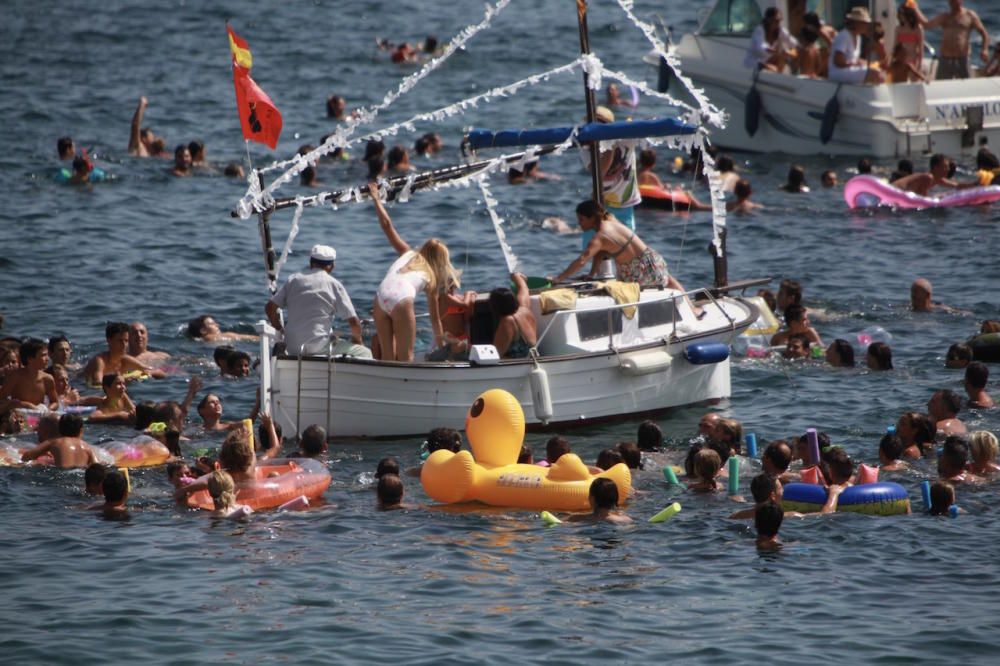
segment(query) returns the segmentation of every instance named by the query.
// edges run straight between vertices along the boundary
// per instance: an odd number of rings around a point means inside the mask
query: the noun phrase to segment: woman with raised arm
[[[375,299],[374,318],[381,351],[381,360],[413,362],[416,333],[414,302],[419,291],[424,291],[427,296],[435,347],[445,344],[439,309],[439,292],[446,289],[456,270],[451,266],[448,247],[440,239],[430,238],[416,252],[399,236],[380,198],[379,186],[370,182],[369,189],[382,231],[399,257],[389,269],[379,287]]]

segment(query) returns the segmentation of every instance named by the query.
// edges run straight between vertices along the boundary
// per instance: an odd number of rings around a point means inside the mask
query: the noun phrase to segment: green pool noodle
[[[664,522],[676,514],[681,510],[681,504],[674,502],[653,516],[647,521],[650,523],[660,523]]]
[[[674,471],[673,466],[668,465],[663,468],[663,474],[667,482],[675,485],[679,485],[679,482]]]
[[[731,456],[728,461],[729,467],[729,495],[733,496],[738,494],[739,486],[739,460],[737,456]]]
[[[539,515],[539,517],[546,526],[552,526],[563,523],[562,521],[548,511],[542,511]]]

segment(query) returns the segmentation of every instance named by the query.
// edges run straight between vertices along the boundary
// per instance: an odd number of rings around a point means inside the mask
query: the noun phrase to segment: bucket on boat
[[[539,276],[526,276],[526,282],[530,291],[549,288],[553,285],[547,278]],[[517,290],[517,285],[512,280],[511,284],[511,288],[516,294]]]

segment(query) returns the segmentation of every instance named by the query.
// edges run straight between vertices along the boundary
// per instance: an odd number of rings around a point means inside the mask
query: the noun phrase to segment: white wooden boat
[[[776,6],[782,10],[786,30],[789,26],[788,0],[716,0],[695,33],[686,35],[670,49],[680,61],[685,75],[704,90],[710,100],[730,115],[726,127],[712,130],[712,143],[721,148],[758,152],[863,156],[885,158],[941,152],[952,156],[975,154],[983,138],[993,147],[1000,144],[1000,77],[935,81],[937,60],[931,55],[924,57],[924,72],[929,82],[873,85],[842,85],[829,81],[766,71],[761,72],[755,84],[761,103],[754,134],[748,131],[746,100],[753,84],[753,70],[742,66],[754,31],[767,7]],[[874,20],[881,22],[886,32],[885,42],[890,52],[894,41],[897,8],[892,0],[871,0],[869,7]],[[848,3],[838,0],[820,0],[808,3],[828,23],[840,30]],[[836,94],[840,107],[832,135],[826,143],[821,139],[821,129],[829,102]],[[929,31],[926,40],[936,40],[941,32]],[[973,56],[978,56],[978,47],[973,45]]]
[[[495,363],[399,363],[336,357],[282,355],[271,358],[274,330],[261,321],[262,394],[287,436],[311,424],[323,424],[332,437],[381,437],[425,434],[435,427],[462,428],[469,405],[485,390],[501,387],[519,398],[529,428],[558,427],[589,422],[639,417],[679,406],[722,399],[731,395],[728,343],[757,319],[757,309],[748,301],[728,297],[713,299],[706,291],[705,316],[698,321],[678,291],[646,288],[641,292],[637,315],[630,319],[621,314],[629,306],[616,304],[610,297],[582,286],[575,308],[542,315],[537,294],[531,298],[540,329],[536,357]],[[477,343],[476,329],[488,333],[493,326],[486,302],[479,303],[473,324],[473,344]]]

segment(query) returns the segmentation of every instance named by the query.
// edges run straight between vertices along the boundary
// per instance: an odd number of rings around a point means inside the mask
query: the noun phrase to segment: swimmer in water
[[[828,494],[827,500],[820,513],[831,513],[836,512],[840,494],[845,490],[853,485],[852,479],[854,475],[855,467],[853,462],[841,448],[835,447],[832,451],[824,454],[823,466],[828,476],[829,484],[827,488]]]
[[[206,149],[203,141],[199,140],[192,140],[188,145],[191,161],[191,167],[202,169],[210,169],[212,170],[206,159]]]
[[[382,511],[395,510],[406,508],[402,502],[404,491],[404,485],[401,479],[397,474],[386,473],[381,475],[378,479],[376,487],[377,497],[377,508]]]
[[[633,108],[636,106],[631,99],[629,101],[622,98],[618,84],[613,82],[608,84],[606,91],[607,97],[607,105],[610,107],[626,107]]]
[[[184,144],[180,144],[175,148],[174,157],[174,165],[171,170],[172,175],[179,177],[189,177],[192,173],[192,157],[188,146]]]
[[[905,412],[899,418],[896,425],[896,432],[904,446],[902,457],[910,459],[918,459],[932,451],[937,430],[934,420],[926,414],[915,412]]]
[[[224,470],[214,470],[207,478],[206,484],[209,495],[213,498],[214,509],[212,516],[217,517],[235,519],[245,518],[254,512],[248,505],[238,504],[236,500],[236,487],[233,477]]]
[[[719,453],[710,448],[703,448],[695,452],[692,462],[692,473],[693,481],[688,483],[688,489],[697,492],[714,492],[718,490],[717,477],[721,471],[722,463]]]
[[[588,497],[592,512],[588,514],[575,514],[568,517],[566,522],[607,522],[617,525],[625,525],[630,524],[634,521],[628,516],[616,510],[619,499],[619,494],[617,486],[610,478],[598,478],[593,480],[590,486]]]
[[[73,369],[78,369],[80,365],[71,363],[72,349],[70,341],[63,335],[50,337],[47,344],[50,363],[50,368],[56,365],[60,365],[68,370]]]
[[[968,445],[964,437],[956,435],[951,435],[946,438],[938,458],[937,469],[941,481],[946,481],[952,483],[979,483],[984,480],[968,471],[967,466],[969,456]]]
[[[22,462],[29,462],[47,454],[52,456],[55,467],[67,468],[86,467],[97,462],[95,453],[92,447],[82,439],[84,425],[83,418],[77,414],[64,414],[59,419],[58,431],[60,436],[47,440],[22,454]]]
[[[891,348],[886,343],[880,342],[874,342],[869,345],[866,354],[866,364],[869,369],[877,371],[884,371],[893,370],[892,353]]]
[[[986,388],[989,378],[989,368],[983,363],[975,360],[966,367],[963,385],[968,397],[968,405],[973,408],[988,409],[995,406],[995,402],[991,396],[986,392]]]
[[[235,428],[240,427],[241,422],[224,422],[220,420],[223,412],[223,407],[220,399],[216,394],[208,393],[199,403],[196,410],[203,420],[203,426],[206,431],[214,431],[229,430]]]
[[[755,508],[754,522],[757,535],[755,543],[758,550],[770,551],[779,550],[782,546],[778,534],[785,514],[781,506],[777,502],[769,501]]]
[[[664,435],[661,428],[653,420],[648,420],[641,423],[638,428],[636,442],[640,451],[649,451],[647,452],[659,451],[663,446]]]
[[[786,184],[778,188],[789,193],[809,193],[810,189],[806,184],[805,175],[805,171],[803,167],[799,165],[793,165],[789,170]]]
[[[327,98],[326,105],[327,117],[336,120],[344,120],[346,108],[346,101],[344,97],[337,95],[332,95]]]
[[[832,367],[855,367],[855,357],[853,348],[847,340],[839,339],[835,339],[826,350],[825,355],[826,360]]]
[[[991,476],[1000,472],[1000,465],[997,461],[1000,448],[997,437],[989,431],[981,430],[970,434],[970,449],[972,461],[967,466],[968,471],[979,476]]]
[[[190,320],[188,324],[187,331],[188,336],[205,342],[232,341],[258,341],[260,336],[253,334],[247,334],[230,331],[222,331],[216,321],[210,315],[204,314]]]
[[[811,358],[810,340],[807,334],[801,333],[796,333],[788,336],[785,349],[782,353],[783,358],[790,360],[803,359]]]
[[[101,400],[96,409],[89,417],[90,422],[129,422],[134,420],[136,409],[135,405],[127,394],[125,381],[121,373],[108,373],[102,377],[102,387],[105,393],[105,398]]]
[[[978,186],[978,180],[968,183],[958,183],[950,178],[951,162],[944,154],[933,154],[929,160],[929,172],[920,172],[905,176],[891,183],[896,188],[915,193],[922,196],[929,196],[930,190],[936,187],[944,187],[952,189],[963,189]]]
[[[954,487],[950,482],[939,480],[931,484],[930,489],[931,505],[927,511],[933,516],[945,516],[949,515],[951,506],[955,505],[956,501],[956,492]],[[965,513],[962,509],[958,511]]]
[[[947,349],[945,367],[953,369],[960,369],[965,368],[974,360],[974,353],[972,349],[968,344],[962,343],[954,343]]]
[[[734,190],[735,200],[726,203],[726,211],[743,214],[750,214],[757,210],[762,210],[764,206],[750,200],[752,193],[752,187],[749,181],[741,178],[735,183]]]
[[[112,470],[106,476],[102,484],[102,489],[105,500],[104,504],[96,507],[102,511],[107,518],[127,518],[126,504],[129,493],[129,486],[128,479],[122,471]]]
[[[327,453],[328,447],[326,430],[323,427],[316,424],[312,424],[304,429],[300,437],[299,446],[299,456],[307,458],[320,459]]]
[[[96,462],[87,466],[84,473],[84,489],[87,494],[96,496],[103,494],[103,482],[106,477],[109,470],[107,466]]]
[[[254,449],[250,442],[251,434],[241,427],[229,433],[224,441],[219,453],[218,462],[222,469],[229,473],[237,486],[255,480],[256,458]],[[185,486],[175,491],[175,499],[182,503],[192,494],[200,490],[207,490],[208,477],[204,476]]]
[[[123,374],[136,372],[158,378],[163,378],[167,375],[161,370],[149,367],[127,353],[129,338],[129,325],[123,322],[110,322],[106,327],[106,339],[109,351],[99,353],[90,359],[84,371],[84,375],[88,384],[95,385],[101,382],[104,375],[110,373],[119,373]]]
[[[961,408],[961,398],[955,392],[948,390],[937,390],[927,402],[928,415],[935,421],[937,430],[945,435],[963,435],[967,433],[966,425],[956,417]]]
[[[225,361],[225,367],[221,374],[224,376],[237,377],[246,377],[250,375],[251,367],[251,358],[249,354],[243,351],[238,350],[234,350],[227,355]]]
[[[20,345],[19,354],[21,367],[8,372],[0,389],[0,407],[18,407],[31,409],[45,405],[46,401],[55,408],[59,403],[54,378],[45,371],[49,360],[46,343],[37,339],[30,339]]]
[[[773,503],[781,507],[783,487],[780,481],[775,477],[765,473],[755,476],[752,480],[750,486],[755,506],[737,511],[730,515],[729,519],[754,519],[758,509],[768,503]],[[785,512],[783,516],[800,518],[803,514],[796,512]]]
[[[942,303],[937,303],[932,300],[933,290],[932,285],[929,280],[922,278],[918,278],[912,283],[910,291],[911,305],[911,309],[915,312],[942,312],[955,313],[960,311]]]
[[[139,321],[134,321],[129,326],[128,344],[127,353],[141,363],[153,367],[164,362],[170,358],[170,354],[163,351],[155,351],[148,348],[148,331],[144,323]]]
[[[902,440],[897,434],[888,433],[882,437],[879,446],[879,464],[880,470],[885,472],[894,471],[901,471],[909,468],[909,466],[902,458],[907,447]]]
[[[787,343],[789,337],[796,334],[804,334],[812,344],[824,346],[818,332],[811,327],[806,308],[801,305],[793,304],[786,307],[784,311],[784,317],[787,328],[775,334],[770,341],[770,346],[779,346]],[[779,291],[779,307],[781,300]]]
[[[193,473],[188,464],[182,461],[175,461],[167,464],[166,471],[168,480],[172,486],[176,489],[183,487],[191,483],[197,478],[195,473]]]
[[[821,175],[821,183],[824,188],[832,188],[838,186],[838,180],[836,172],[831,170],[825,170]]]
[[[75,144],[72,138],[68,136],[57,139],[57,150],[59,158],[62,162],[73,158],[76,152]]]
[[[155,145],[158,140],[162,143],[162,139],[158,139],[150,129],[141,127],[144,114],[149,102],[145,96],[141,96],[132,119],[128,147],[128,153],[133,156],[142,157],[148,157],[156,155],[163,150]]]
[[[416,169],[410,162],[409,154],[405,147],[398,145],[390,149],[387,155],[387,167],[388,171],[397,174],[407,173]]]

